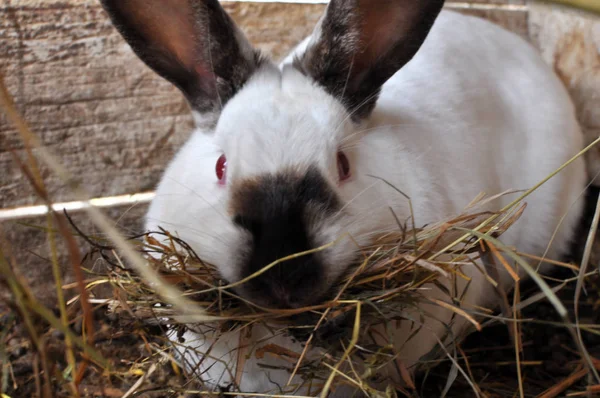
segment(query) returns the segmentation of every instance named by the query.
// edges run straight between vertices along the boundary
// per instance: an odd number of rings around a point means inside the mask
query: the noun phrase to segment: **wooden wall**
[[[189,135],[191,122],[187,107],[180,94],[142,64],[118,35],[95,0],[2,0],[0,4],[0,70],[19,107],[35,131],[71,172],[77,175],[94,197],[102,197],[151,191],[165,165]],[[521,35],[538,47],[547,61],[555,67],[575,98],[583,124],[591,140],[600,134],[600,19],[520,0],[469,0],[461,2],[448,2],[447,7],[489,19]],[[302,4],[229,1],[223,4],[257,47],[278,59],[310,32],[325,8],[325,4]],[[50,269],[45,234],[30,225],[43,225],[44,218],[31,217],[20,220],[4,221],[2,227],[8,234],[12,250],[24,273],[45,297],[52,297]],[[23,155],[22,143],[4,115],[0,111],[0,209],[34,205],[40,202],[13,161],[11,151]],[[108,211],[119,225],[129,231],[137,231],[145,208],[144,204],[131,207],[115,207]],[[46,184],[54,201],[69,201],[75,198],[48,169],[43,169]],[[78,215],[78,222],[88,232],[94,231],[85,216]]]

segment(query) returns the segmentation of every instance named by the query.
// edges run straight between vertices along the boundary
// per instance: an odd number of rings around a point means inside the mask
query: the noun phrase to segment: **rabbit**
[[[285,256],[338,242],[321,251],[284,262],[235,289],[236,293],[258,304],[274,308],[299,308],[321,302],[332,296],[332,286],[351,271],[360,257],[360,247],[370,246],[376,234],[397,229],[396,216],[402,221],[410,217],[409,196],[416,227],[434,223],[460,213],[481,191],[490,194],[530,189],[583,149],[583,137],[572,102],[564,86],[534,47],[517,35],[483,19],[447,10],[442,0],[331,0],[312,34],[277,65],[255,49],[217,0],[100,0],[115,26],[142,61],[178,88],[188,101],[196,128],[164,172],[146,216],[146,230],[164,228],[188,243],[204,260],[216,266],[224,280],[232,284]],[[196,372],[207,388],[219,391],[237,381],[235,392],[313,394],[298,375],[289,383],[291,364],[275,356],[248,355],[244,361],[236,362],[240,341],[251,347],[264,340],[300,353],[303,345],[286,335],[258,325],[249,336],[234,332],[213,337],[208,325],[193,325],[181,336],[172,330],[171,339],[187,369]],[[501,237],[505,244],[526,253],[558,260],[567,252],[582,210],[582,197],[588,177],[583,159],[577,159],[528,197],[525,214]],[[411,321],[399,322],[393,336],[400,362],[416,373],[420,361],[441,345],[454,312],[441,307],[424,305],[432,316],[407,345]],[[498,306],[496,290],[476,266],[465,266],[463,272],[472,279],[462,301],[463,308]],[[518,192],[495,198],[487,207],[496,211],[516,199]],[[514,284],[508,272],[498,267],[499,288],[508,291]],[[449,335],[459,336],[470,328],[467,320],[454,320]],[[398,384],[403,380],[395,366],[380,371]],[[446,300],[439,286],[429,286],[428,296]],[[308,350],[308,358],[318,358],[321,352],[316,348]],[[353,389],[333,391],[335,396],[349,396]],[[463,294],[467,283],[460,279],[457,288]],[[550,265],[543,265],[539,272],[551,272]],[[288,369],[272,369],[283,364]]]

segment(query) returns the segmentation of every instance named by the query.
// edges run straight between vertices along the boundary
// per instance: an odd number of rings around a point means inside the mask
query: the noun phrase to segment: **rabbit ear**
[[[423,43],[443,6],[445,0],[331,0],[326,13],[316,30],[306,52],[294,61],[295,67],[318,82],[331,94],[340,99],[356,118],[365,117],[371,112],[376,102],[381,86],[401,68],[412,59]]]
[[[242,33],[220,5],[218,0],[101,0],[102,5],[109,15],[113,23],[134,51],[149,67],[179,88],[184,94],[194,110],[203,114],[218,113],[224,104],[236,93],[263,61],[258,51],[254,50]]]

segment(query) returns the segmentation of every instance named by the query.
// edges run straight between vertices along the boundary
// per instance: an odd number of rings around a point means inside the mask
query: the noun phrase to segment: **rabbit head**
[[[377,154],[360,153],[359,144],[382,85],[411,59],[422,45],[443,5],[443,0],[332,0],[303,52],[294,57],[292,62],[280,68],[256,51],[216,0],[101,0],[115,25],[134,51],[149,67],[179,88],[189,103],[198,128],[165,172],[148,214],[147,229],[162,227],[181,237],[205,260],[216,265],[227,282],[236,282],[285,257],[293,257],[277,264],[238,288],[241,294],[262,305],[274,307],[297,307],[311,304],[331,294],[331,288],[360,257],[360,246],[367,244],[372,233],[393,220],[387,208],[373,209],[369,206],[376,198],[365,189],[374,182],[367,174],[377,162]],[[322,247],[337,240],[337,244]]]

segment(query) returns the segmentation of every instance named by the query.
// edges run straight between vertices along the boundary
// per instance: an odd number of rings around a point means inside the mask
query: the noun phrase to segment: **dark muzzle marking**
[[[251,251],[243,260],[241,274],[246,277],[285,257],[312,249],[316,246],[310,239],[315,226],[308,224],[313,220],[322,220],[340,209],[340,201],[333,190],[316,168],[310,168],[304,176],[294,172],[284,172],[273,175],[267,175],[242,183],[235,191],[232,197],[231,207],[236,225],[250,232],[252,239]],[[311,254],[285,261],[249,282],[241,291],[262,303],[278,307],[296,307],[311,301],[324,285],[324,266],[317,255]]]

